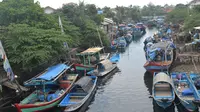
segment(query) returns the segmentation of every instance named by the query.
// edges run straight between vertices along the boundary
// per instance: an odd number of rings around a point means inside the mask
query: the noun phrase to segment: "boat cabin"
[[[36,90],[26,98],[20,102],[21,105],[30,104],[42,104],[46,102],[51,102],[51,101],[59,98],[66,93],[66,89],[67,91],[71,85],[72,84],[73,84],[76,79],[78,75],[76,74],[67,74],[66,72],[70,67],[64,64],[59,64],[54,66],[53,66],[46,69],[45,71],[29,80],[25,82],[24,83],[25,86],[30,86],[35,87]]]
[[[170,43],[168,42],[158,42],[160,43],[156,43],[150,46],[150,48],[147,48],[147,53],[146,51],[147,55],[147,59],[149,59],[151,61],[161,62],[166,61],[172,61],[173,57],[173,48],[172,48]]]
[[[169,98],[173,98],[174,96],[174,92],[171,90],[173,90],[172,81],[168,75],[164,73],[160,72],[161,73],[154,73],[158,75],[154,75],[154,84],[153,82],[154,90],[155,90],[154,93],[154,97],[158,98],[159,99],[164,98],[162,97]]]
[[[64,64],[59,64],[48,68],[44,71],[36,76],[25,82],[24,83],[25,86],[35,86],[48,85],[52,85],[57,84],[58,79],[64,74],[66,74],[66,72],[70,67]]]
[[[79,56],[80,59],[82,64],[85,65],[91,65],[95,64],[99,62],[101,57],[100,55],[100,51],[104,48],[100,47],[92,47],[94,48],[89,48],[86,50],[80,53],[79,53],[75,55]]]

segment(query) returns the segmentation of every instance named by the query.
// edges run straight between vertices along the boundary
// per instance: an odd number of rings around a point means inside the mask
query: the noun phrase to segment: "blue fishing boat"
[[[111,49],[116,50],[118,48],[118,44],[117,39],[114,39],[111,43]]]
[[[112,56],[111,56],[110,60],[112,63],[116,63],[119,62],[120,58],[120,57],[119,53],[116,53]]]
[[[125,37],[127,43],[131,43],[132,41],[132,35],[131,34],[127,34]]]
[[[179,99],[181,104],[189,111],[195,111],[199,108],[198,107],[194,102],[195,101],[199,101],[200,96],[199,95],[197,90],[192,82],[188,77],[186,73],[178,73],[174,72],[176,73],[171,73],[171,77],[173,81],[174,86],[174,90],[176,94]]]
[[[159,73],[155,72],[154,74],[153,83],[152,94],[154,99],[159,106],[165,109],[171,105],[172,105],[172,104],[175,99],[175,94],[173,88],[174,88],[172,83],[172,79],[170,77],[168,73],[160,72]]]
[[[124,37],[119,37],[118,40],[118,48],[122,48],[123,49],[127,47],[127,43]]]
[[[134,29],[133,27],[133,32],[134,38],[137,37],[141,37],[143,34],[143,32],[140,27],[135,27]]]
[[[54,107],[58,105],[58,104],[64,97],[76,80],[78,76],[78,74],[67,74],[66,72],[69,68],[70,67],[64,64],[59,64],[48,68],[44,71],[38,75],[29,80],[24,83],[25,86],[31,86],[36,88],[36,90],[27,97],[17,104],[15,104],[15,106],[18,110],[18,112],[37,112],[47,110]]]
[[[142,33],[143,36],[146,32],[146,28],[143,23],[138,23],[137,22],[136,27],[141,29]]]
[[[92,96],[94,95],[96,87],[97,81],[97,77],[95,76],[85,76],[83,77],[76,82],[70,90],[69,92],[60,103],[58,106],[62,108],[63,108],[64,112],[71,112],[76,111],[81,108],[86,101]]]
[[[164,70],[168,70],[170,67],[174,59],[174,48],[172,47],[170,42],[160,42],[158,43],[152,44],[148,49],[148,46],[145,50],[147,51],[145,53],[147,61],[146,62],[144,65],[144,68],[148,71],[153,73],[154,72]]]
[[[190,73],[190,78],[192,82],[195,86],[199,94],[200,94],[200,75],[195,73]],[[195,104],[200,105],[200,101],[198,100],[194,101]]]

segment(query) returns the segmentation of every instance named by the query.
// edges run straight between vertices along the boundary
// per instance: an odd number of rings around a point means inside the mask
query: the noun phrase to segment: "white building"
[[[193,0],[189,3],[189,7],[192,8],[197,5],[200,5],[200,0]]]
[[[44,12],[47,14],[50,14],[54,12],[56,10],[51,7],[48,6],[44,8]]]

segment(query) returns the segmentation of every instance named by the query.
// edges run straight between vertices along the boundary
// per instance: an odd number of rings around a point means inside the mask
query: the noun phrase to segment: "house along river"
[[[135,40],[128,46],[124,52],[120,53],[120,60],[118,63],[118,68],[115,72],[115,73],[109,75],[102,79],[100,79],[95,95],[92,97],[90,102],[89,102],[85,105],[83,107],[79,112],[186,112],[181,105],[177,103],[178,106],[172,106],[164,110],[156,105],[152,98],[150,98],[151,94],[152,84],[152,75],[147,73],[143,66],[145,62],[145,57],[143,49],[143,42],[146,37],[151,36],[157,31],[156,29],[148,30],[147,28],[147,33],[142,37]],[[56,109],[51,111],[56,112],[61,112],[60,110]]]

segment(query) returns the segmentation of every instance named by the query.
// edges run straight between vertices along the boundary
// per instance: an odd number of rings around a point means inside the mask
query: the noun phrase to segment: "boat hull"
[[[96,76],[100,77],[103,77],[107,75],[118,67],[117,66],[115,63],[112,68],[109,70],[102,72],[101,72]]]
[[[82,71],[87,70],[85,71],[90,71],[95,69],[95,66],[89,66],[78,64],[74,64],[74,67],[76,71]]]
[[[171,65],[172,64],[161,65],[163,64],[157,63],[148,63],[150,64],[145,63],[144,68],[148,71],[152,73],[155,72],[160,71],[164,71],[169,69]]]
[[[163,108],[164,109],[165,109],[173,104],[171,103],[173,102],[168,102],[164,103],[159,101],[156,101],[157,105]]]
[[[95,76],[91,76],[89,77],[93,77],[94,81],[93,79],[94,83],[93,87],[92,87],[90,92],[89,92],[87,96],[85,96],[85,98],[81,101],[79,103],[75,104],[74,108],[72,104],[72,106],[70,105],[69,107],[65,107],[63,111],[66,112],[74,112],[81,109],[81,108],[85,103],[86,105],[86,102],[90,100],[91,96],[92,98],[96,90],[97,79],[99,79]],[[66,98],[62,99],[65,100],[65,99]],[[62,105],[61,108],[63,107]],[[62,101],[61,102],[62,104]]]
[[[179,98],[180,102],[185,108],[186,109],[191,112],[195,111],[199,108],[191,101],[187,101],[188,103],[185,102]]]
[[[40,112],[51,109],[52,108],[58,105],[58,104],[62,99],[64,96],[63,94],[63,97],[52,103],[41,106],[39,105],[35,106],[31,106],[27,105],[21,106],[16,104],[15,106],[17,107],[18,111],[19,112]]]

